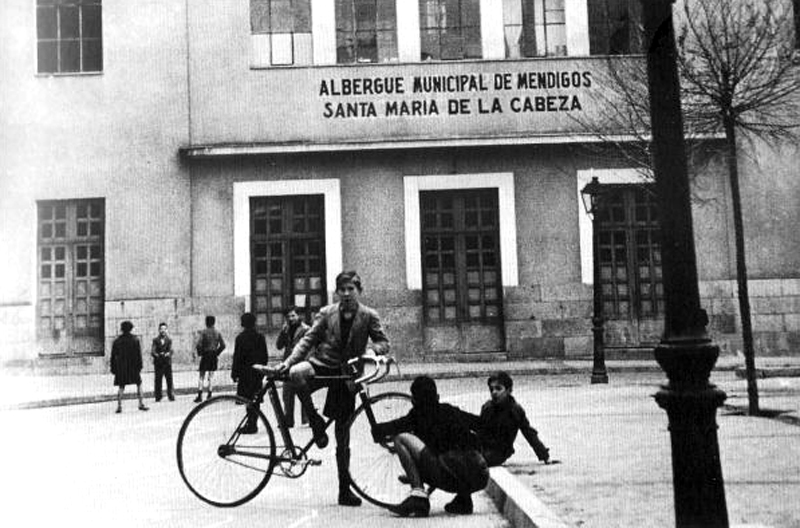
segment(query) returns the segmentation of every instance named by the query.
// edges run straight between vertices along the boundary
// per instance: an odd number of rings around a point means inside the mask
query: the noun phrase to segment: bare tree
[[[794,18],[791,0],[677,0],[681,8],[676,32],[686,137],[722,137],[732,198],[735,244],[736,273],[750,415],[759,413],[750,304],[749,300],[738,162],[740,141],[761,139],[773,144],[795,137],[799,125],[800,77],[795,49]],[[600,114],[581,123],[585,129],[599,138],[602,143],[614,145],[617,153],[626,159],[635,161],[644,174],[649,172],[649,145],[650,126],[644,61],[618,56],[609,56],[605,82],[612,87],[609,95],[600,95]],[[624,131],[628,139],[621,137],[619,131]]]

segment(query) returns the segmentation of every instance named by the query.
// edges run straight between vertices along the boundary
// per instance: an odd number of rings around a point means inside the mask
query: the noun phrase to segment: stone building
[[[194,336],[210,313],[231,342],[243,311],[255,312],[259,328],[274,338],[285,307],[296,303],[308,315],[334,299],[334,276],[343,269],[358,269],[365,284],[364,301],[381,312],[398,359],[436,361],[583,357],[591,354],[592,265],[600,265],[609,356],[634,357],[658,340],[663,308],[657,214],[641,171],[602,147],[582,123],[601,114],[600,101],[612,101],[614,88],[604,80],[608,54],[637,54],[638,1],[557,0],[6,0],[0,3],[0,238],[5,253],[0,290],[0,363],[63,371],[105,370],[109,348],[122,320],[130,319],[147,342],[164,320],[176,341],[177,361],[189,366]],[[745,144],[740,162],[757,355],[797,353],[800,342],[800,153],[795,145],[772,146]],[[702,299],[710,318],[709,329],[726,354],[740,349],[730,194],[722,161],[713,159],[694,175],[694,216]],[[592,258],[592,221],[584,214],[580,191],[594,176],[611,191],[602,227],[598,227],[600,254]]]

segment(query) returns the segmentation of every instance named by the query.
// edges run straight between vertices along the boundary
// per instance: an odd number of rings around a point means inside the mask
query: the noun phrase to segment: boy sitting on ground
[[[412,487],[411,495],[399,505],[389,509],[396,514],[405,517],[428,517],[430,508],[428,496],[424,488],[424,484],[456,494],[455,499],[444,507],[447,512],[457,514],[471,514],[474,509],[470,494],[484,488],[488,481],[488,469],[485,461],[480,453],[478,439],[472,431],[477,427],[477,417],[451,405],[440,403],[434,380],[426,376],[419,376],[412,382],[411,391],[413,408],[406,416],[376,426],[373,432],[376,443],[391,437],[406,475],[401,479]]]
[[[538,433],[530,424],[522,407],[516,401],[511,394],[513,387],[513,381],[507,372],[500,371],[491,375],[487,381],[490,391],[491,399],[484,404],[481,410],[478,434],[483,450],[483,454],[489,467],[500,466],[514,453],[513,445],[519,430],[533,449],[539,460],[547,464],[550,460],[549,450],[538,437]]]

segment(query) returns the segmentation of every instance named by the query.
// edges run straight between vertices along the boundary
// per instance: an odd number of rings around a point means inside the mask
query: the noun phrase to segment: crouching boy
[[[478,432],[486,462],[491,467],[498,466],[505,462],[514,452],[513,446],[517,433],[521,432],[541,462],[548,463],[550,459],[549,450],[538,437],[538,433],[530,424],[524,410],[511,394],[513,387],[513,381],[507,372],[500,371],[491,375],[487,381],[490,393],[491,399],[484,404],[481,410]]]
[[[478,426],[478,418],[451,405],[440,403],[434,380],[426,376],[419,376],[412,382],[411,389],[413,408],[406,416],[376,426],[373,434],[376,441],[392,438],[401,463],[406,473],[405,477],[412,489],[409,497],[396,507],[390,508],[395,514],[405,517],[428,517],[430,508],[429,498],[424,488],[426,484],[439,489],[456,494],[455,499],[444,507],[447,512],[457,514],[471,514],[473,510],[471,494],[484,488],[489,476],[486,462],[480,452],[477,436],[472,432]]]

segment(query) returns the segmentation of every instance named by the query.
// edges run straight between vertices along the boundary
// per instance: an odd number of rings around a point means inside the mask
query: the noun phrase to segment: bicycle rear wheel
[[[372,438],[371,427],[365,405],[361,405],[354,413],[349,426],[350,434],[351,456],[349,471],[352,486],[356,492],[373,504],[384,507],[397,505],[405,499],[409,490],[408,485],[403,483],[398,478],[405,474],[392,443],[384,444],[375,443]],[[411,395],[400,393],[385,393],[369,398],[369,405],[378,424],[405,416],[412,408]]]
[[[177,461],[181,476],[191,491],[203,501],[218,507],[231,507],[241,505],[256,496],[267,484],[274,468],[276,448],[272,429],[263,413],[256,409],[251,410],[257,430],[256,434],[240,434],[239,429],[246,425],[250,403],[244,398],[226,395],[214,397],[195,407],[186,418],[179,433],[177,445]]]

